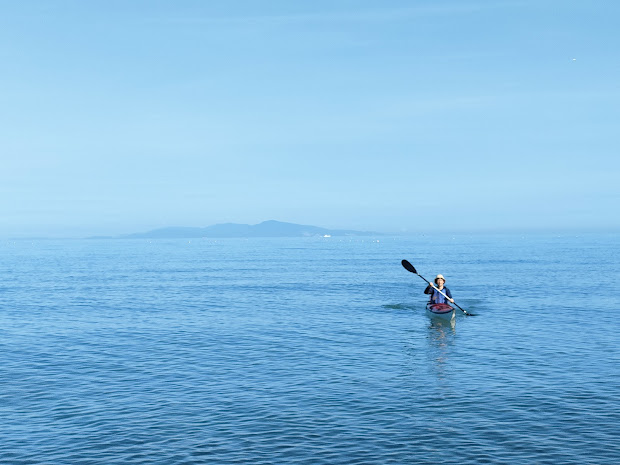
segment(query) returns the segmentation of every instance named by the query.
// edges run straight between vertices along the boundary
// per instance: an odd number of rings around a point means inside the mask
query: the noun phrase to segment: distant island
[[[143,238],[156,239],[185,238],[239,238],[262,237],[301,237],[324,236],[356,236],[381,235],[377,233],[361,231],[349,230],[330,229],[307,225],[302,225],[291,223],[269,220],[254,225],[230,223],[218,224],[202,228],[196,227],[170,227],[157,229],[142,233],[137,233],[118,236],[120,238],[134,238],[139,239]]]

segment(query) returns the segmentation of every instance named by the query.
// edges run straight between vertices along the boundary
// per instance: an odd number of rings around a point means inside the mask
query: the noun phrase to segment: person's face
[[[446,282],[442,279],[440,278],[436,280],[437,286],[441,288],[442,287],[444,286],[444,282]]]

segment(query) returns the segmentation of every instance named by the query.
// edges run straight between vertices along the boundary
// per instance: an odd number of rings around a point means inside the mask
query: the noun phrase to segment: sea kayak
[[[431,303],[427,303],[426,308],[427,312],[430,316],[434,318],[438,318],[446,320],[450,320],[455,317],[455,312],[453,307],[446,303],[441,303],[435,304]]]

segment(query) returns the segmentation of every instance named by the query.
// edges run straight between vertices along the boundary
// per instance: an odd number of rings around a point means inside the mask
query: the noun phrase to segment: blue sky
[[[576,1],[311,1],[48,1],[0,2],[0,154],[0,236],[117,234],[170,226],[203,226],[224,222],[255,223],[269,219],[331,227],[393,231],[620,230],[618,160],[620,117],[619,3]]]

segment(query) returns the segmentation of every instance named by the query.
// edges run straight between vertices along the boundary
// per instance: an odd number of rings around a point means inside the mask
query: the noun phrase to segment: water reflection
[[[446,363],[449,357],[450,349],[454,341],[456,330],[455,318],[448,320],[444,320],[436,318],[431,318],[428,328],[429,330],[428,340],[430,344],[429,352],[429,356],[434,363],[434,367],[439,378],[441,379],[445,376]]]
[[[455,330],[456,326],[455,321],[457,320],[453,317],[449,320],[437,318],[431,318],[430,321],[429,328],[432,339],[442,340],[446,338],[449,334],[453,335],[456,334]]]

